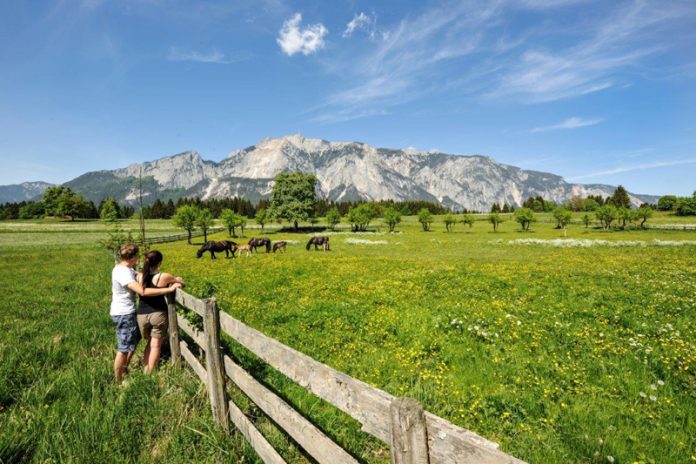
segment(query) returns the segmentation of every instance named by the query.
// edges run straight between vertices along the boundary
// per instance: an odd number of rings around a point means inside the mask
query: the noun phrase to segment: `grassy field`
[[[0,411],[0,463],[37,462],[62,462],[91,463],[114,462],[255,462],[254,453],[239,436],[226,436],[213,428],[205,391],[191,372],[174,370],[167,364],[157,376],[145,377],[134,368],[127,386],[119,388],[114,385],[111,366],[115,349],[115,339],[109,315],[111,258],[94,244],[77,247],[73,245],[49,246],[32,242],[16,247],[0,246],[0,284],[3,294],[0,310]],[[53,243],[77,234],[54,232]]]
[[[695,454],[696,382],[695,374],[696,232],[648,230],[605,231],[572,224],[565,241],[546,215],[526,233],[509,219],[496,234],[481,220],[471,229],[460,224],[449,234],[439,222],[426,234],[411,216],[391,235],[382,225],[373,233],[331,235],[331,253],[308,252],[303,248],[310,235],[264,232],[273,240],[289,240],[287,255],[258,254],[233,260],[195,259],[195,247],[179,242],[157,245],[165,255],[164,268],[187,278],[189,292],[201,296],[215,295],[221,308],[254,327],[327,364],[396,395],[415,397],[430,411],[501,444],[503,450],[530,462],[689,462]],[[213,431],[204,393],[190,374],[166,367],[155,377],[134,376],[126,389],[111,387],[110,365],[114,342],[108,311],[110,258],[95,245],[93,234],[103,238],[103,226],[93,223],[70,225],[25,221],[0,223],[0,252],[3,258],[0,281],[6,292],[0,325],[6,335],[0,343],[0,460],[9,462],[23,456],[28,461],[93,461],[101,455],[115,461],[250,461],[254,456],[237,436],[225,436]],[[358,424],[309,395],[231,343],[236,358],[326,430],[363,462],[388,462],[386,447],[358,432]],[[290,462],[305,462],[305,457],[277,432],[261,413],[233,391],[233,395]],[[149,235],[176,233],[167,221],[148,221]],[[652,223],[678,223],[674,216],[658,215]],[[38,233],[51,238],[48,246],[35,242]],[[260,231],[248,230],[246,240]]]

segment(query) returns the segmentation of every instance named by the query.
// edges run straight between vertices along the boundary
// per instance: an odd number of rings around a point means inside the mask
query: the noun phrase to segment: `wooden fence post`
[[[168,321],[169,341],[171,356],[171,361],[174,366],[178,367],[180,362],[181,356],[179,341],[178,327],[177,318],[175,298],[175,293],[171,293],[166,295],[168,310]]]
[[[206,307],[204,319],[204,328],[206,343],[205,351],[206,364],[206,368],[208,376],[208,390],[213,416],[215,420],[225,431],[229,431],[229,417],[225,386],[225,378],[222,355],[222,351],[220,345],[220,323],[218,310],[215,298],[211,298],[206,301]]]
[[[428,464],[429,460],[427,430],[423,407],[419,402],[410,398],[397,398],[390,404],[391,432],[391,464]]]

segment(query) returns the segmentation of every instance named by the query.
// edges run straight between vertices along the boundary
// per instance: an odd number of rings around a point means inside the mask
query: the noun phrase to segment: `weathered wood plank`
[[[364,431],[389,444],[391,436],[390,432],[389,409],[393,396],[317,361],[283,344],[244,324],[223,311],[220,315],[221,326],[224,332],[276,369],[311,392],[345,412],[360,422]]]
[[[171,293],[166,295],[166,298],[168,310],[168,320],[169,342],[171,354],[171,361],[174,366],[179,366],[181,357],[179,342],[178,323],[178,319],[176,311],[175,297]]]
[[[178,288],[176,291],[176,302],[189,309],[195,312],[203,318],[205,314],[205,302],[193,296]]]
[[[363,430],[387,444],[391,443],[390,404],[396,397],[351,377],[315,360],[244,324],[225,312],[220,312],[220,323],[223,331],[267,363],[309,391],[345,412],[361,423]],[[509,463],[520,464],[524,462],[497,450],[498,445],[472,432],[454,425],[430,413],[425,412],[429,445],[430,464],[450,464],[481,463],[488,464]]]
[[[229,413],[229,417],[239,431],[244,435],[263,462],[267,464],[285,464],[286,462],[270,444],[254,425],[238,407],[230,400],[228,404]]]
[[[195,341],[198,346],[205,350],[207,347],[205,336],[203,332],[198,330],[187,320],[181,315],[177,313],[177,320],[179,328],[180,328]]]
[[[208,388],[213,416],[220,427],[224,430],[229,431],[229,422],[228,403],[225,386],[225,379],[220,342],[220,328],[219,313],[215,299],[208,299],[206,302],[206,311],[203,319],[204,325],[204,332],[206,359],[206,368],[208,376]]]
[[[425,412],[427,427],[429,456],[431,464],[525,464],[523,461],[504,453],[498,449],[498,445],[470,431],[457,426],[429,412]]]
[[[357,460],[330,439],[324,433],[296,411],[292,407],[255,379],[227,356],[223,357],[226,372],[229,378],[266,414],[287,433],[310,455],[319,463],[336,464],[357,464]]]
[[[396,398],[392,403],[390,408],[391,426],[391,464],[429,464],[428,441],[425,418],[422,405],[416,400],[409,398]]]
[[[182,340],[180,343],[180,350],[183,357],[205,385],[207,386],[208,382],[207,374],[205,369],[200,362],[191,351],[190,351],[186,342]]]

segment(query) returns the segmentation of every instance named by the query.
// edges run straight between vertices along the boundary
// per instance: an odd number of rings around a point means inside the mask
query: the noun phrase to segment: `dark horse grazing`
[[[253,252],[256,248],[265,246],[266,249],[266,253],[270,253],[271,249],[271,240],[267,238],[262,237],[260,238],[254,238],[250,239],[249,243],[250,249]]]
[[[231,252],[233,259],[235,256],[235,248],[237,244],[231,241],[223,241],[217,242],[213,241],[209,241],[204,243],[201,247],[197,252],[197,258],[201,258],[204,252],[209,251],[212,259],[216,259],[215,252],[220,252],[224,251],[229,259],[229,253]]]
[[[285,241],[278,241],[273,244],[273,252],[274,254],[277,250],[281,250],[282,252],[286,252],[286,248],[287,242]]]
[[[318,246],[322,246],[322,251],[330,251],[329,242],[329,236],[319,236],[317,237],[312,237],[309,241],[306,246],[306,250],[310,250],[311,245],[314,245],[316,251],[318,250]]]

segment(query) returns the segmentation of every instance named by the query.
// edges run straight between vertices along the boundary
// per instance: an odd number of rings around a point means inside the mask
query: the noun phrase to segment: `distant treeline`
[[[70,192],[63,195],[70,195],[73,199],[74,207],[69,210],[48,212],[45,201],[26,201],[14,203],[5,203],[0,205],[0,220],[13,219],[33,219],[56,215],[65,215],[73,218],[98,219],[106,203],[112,204],[118,218],[125,219],[132,217],[136,211],[132,206],[116,202],[111,198],[104,199],[97,205],[90,201],[86,201],[80,196]],[[222,211],[228,209],[248,218],[254,218],[258,210],[267,209],[270,204],[269,200],[263,199],[256,203],[244,198],[237,197],[205,200],[195,197],[164,201],[157,199],[151,204],[143,208],[143,214],[146,219],[170,219],[179,207],[185,205],[195,206],[201,209],[209,209],[214,218],[219,218]],[[402,201],[386,200],[370,202],[366,201],[335,202],[330,200],[320,199],[315,202],[314,217],[324,217],[329,210],[336,208],[342,216],[346,215],[350,209],[362,204],[368,203],[377,206],[379,210],[394,208],[403,215],[413,215],[425,208],[433,214],[444,214],[452,211],[451,209],[432,202],[420,200]]]

